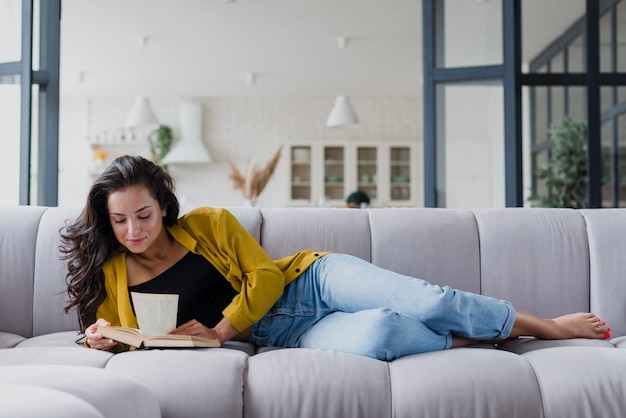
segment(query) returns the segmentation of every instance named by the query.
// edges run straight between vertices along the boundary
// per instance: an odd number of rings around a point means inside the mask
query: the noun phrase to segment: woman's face
[[[132,253],[141,253],[145,251],[156,241],[163,229],[162,217],[166,215],[166,210],[160,208],[158,201],[152,197],[147,189],[143,186],[130,186],[112,193],[108,197],[107,204],[111,225],[116,239]]]

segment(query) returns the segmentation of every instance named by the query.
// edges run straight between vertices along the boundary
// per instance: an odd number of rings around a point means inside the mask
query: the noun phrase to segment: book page
[[[176,328],[178,301],[179,296],[176,294],[156,294],[131,292],[134,307],[140,329],[144,338],[156,335],[163,335],[168,333]]]

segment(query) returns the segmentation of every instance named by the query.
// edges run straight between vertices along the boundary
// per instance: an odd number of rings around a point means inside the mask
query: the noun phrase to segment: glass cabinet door
[[[377,189],[378,173],[377,166],[377,147],[358,147],[357,150],[357,188],[367,194],[372,199],[376,199],[378,190]]]
[[[326,199],[331,200],[344,200],[344,194],[345,160],[345,150],[343,146],[328,146],[324,148],[324,194]]]
[[[311,200],[311,179],[312,159],[311,146],[293,146],[291,149],[291,200]]]
[[[392,147],[390,150],[390,195],[392,201],[409,201],[411,198],[411,174],[410,147]]]

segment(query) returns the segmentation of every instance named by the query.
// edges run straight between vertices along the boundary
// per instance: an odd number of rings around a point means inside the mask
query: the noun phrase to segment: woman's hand
[[[221,345],[224,341],[220,340],[219,336],[215,329],[209,328],[204,325],[198,321],[194,319],[187,322],[181,325],[171,332],[171,334],[188,335],[196,336],[206,338],[219,340]]]
[[[102,318],[99,318],[96,322],[90,326],[85,330],[86,342],[88,347],[90,348],[107,351],[110,351],[117,346],[117,341],[108,338],[104,338],[101,334],[97,333],[98,326],[110,326],[109,322]]]

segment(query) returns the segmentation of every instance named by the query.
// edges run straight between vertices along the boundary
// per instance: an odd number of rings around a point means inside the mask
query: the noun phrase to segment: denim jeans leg
[[[321,319],[332,312],[321,298],[317,272],[309,268],[304,272],[297,279],[286,286],[282,295],[266,315],[252,327],[250,341],[256,345],[263,346],[272,346],[290,348],[300,347],[300,337]]]
[[[379,267],[353,256],[342,254],[331,254],[321,258],[311,266],[320,282],[320,296],[332,311],[353,312],[370,309],[385,308],[420,321],[434,332],[445,335],[451,332],[456,335],[479,340],[486,339],[503,339],[509,336],[515,317],[515,310],[509,302],[489,297],[432,284],[420,279],[399,274]]]
[[[379,267],[355,257],[341,254],[329,254],[316,261],[297,279],[286,287],[284,293],[271,310],[252,329],[251,340],[254,344],[287,347],[311,347],[332,349],[384,359],[390,359],[405,355],[450,348],[453,334],[479,340],[505,338],[509,335],[515,318],[515,311],[509,302],[431,284],[423,280],[399,274]]]
[[[313,326],[301,338],[300,347],[325,349],[366,356],[382,360],[389,361],[402,356],[446,349],[450,344],[451,336],[438,334],[427,327],[420,321],[384,308],[358,311],[353,313],[339,312],[333,312],[322,319]]]

